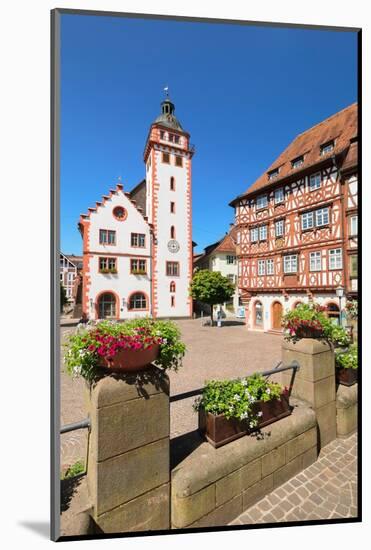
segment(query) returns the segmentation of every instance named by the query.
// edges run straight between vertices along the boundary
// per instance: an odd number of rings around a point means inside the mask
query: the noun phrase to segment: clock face
[[[174,240],[170,240],[168,243],[168,250],[173,253],[179,252],[180,246],[178,242],[179,241]]]

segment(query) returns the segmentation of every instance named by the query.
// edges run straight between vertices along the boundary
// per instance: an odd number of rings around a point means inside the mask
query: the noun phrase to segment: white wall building
[[[192,273],[191,170],[193,151],[189,143],[189,134],[183,130],[174,113],[175,106],[167,97],[162,103],[162,113],[150,127],[144,151],[144,159],[147,177],[128,194],[121,183],[85,214],[80,217],[79,227],[83,238],[83,311],[89,318],[98,319],[104,318],[125,319],[142,316],[165,317],[188,317],[192,315],[192,301],[189,295],[189,289]]]
[[[238,270],[236,258],[236,247],[234,239],[234,229],[232,228],[230,232],[217,242],[210,245],[205,248],[203,253],[194,260],[194,268],[207,269],[211,271],[217,271],[228,278],[235,286],[236,290],[231,300],[221,305],[222,317],[234,317],[237,313],[239,305],[239,299],[238,282],[237,278]],[[220,310],[220,306],[215,306],[214,311]]]

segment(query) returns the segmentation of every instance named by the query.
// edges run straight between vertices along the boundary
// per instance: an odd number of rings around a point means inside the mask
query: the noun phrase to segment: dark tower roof
[[[184,131],[180,123],[174,114],[175,109],[175,105],[171,101],[168,96],[161,104],[162,113],[156,118],[155,123],[159,123],[164,126],[178,130]]]

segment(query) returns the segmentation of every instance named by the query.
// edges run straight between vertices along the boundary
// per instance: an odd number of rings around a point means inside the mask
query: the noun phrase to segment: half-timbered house
[[[357,235],[358,229],[357,206],[357,104],[353,104],[297,136],[269,168],[248,190],[230,203],[235,209],[235,223],[237,231],[238,278],[242,302],[245,306],[247,326],[250,330],[280,331],[282,314],[302,302],[314,301],[326,306],[330,316],[339,318],[340,304],[336,292],[337,287],[343,287],[347,297],[357,297]]]

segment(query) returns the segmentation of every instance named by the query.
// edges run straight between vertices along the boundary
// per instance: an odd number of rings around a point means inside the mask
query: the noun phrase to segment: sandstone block
[[[288,463],[296,457],[317,444],[317,429],[318,428],[314,427],[309,430],[298,436],[290,441],[286,442],[286,459]]]
[[[95,409],[95,419],[93,423],[94,427],[91,434],[91,444],[97,446],[97,452],[96,457],[99,462],[126,452],[134,448],[165,438],[169,433],[169,399],[166,394],[160,393],[152,395],[147,399],[139,398]]]
[[[170,528],[170,484],[166,484],[142,495],[97,517],[96,522],[104,533],[111,533],[156,530],[164,530]]]
[[[169,437],[158,441],[96,464],[96,477],[95,486],[96,492],[94,500],[95,514],[99,515],[141,495],[169,481]]]
[[[227,525],[243,512],[242,503],[242,494],[240,494],[235,497],[217,508],[210,513],[205,515],[205,516],[191,525],[189,527],[210,527]]]
[[[281,445],[281,446],[271,451],[267,454],[262,457],[262,478],[267,476],[284,465],[286,461],[285,445]]]
[[[303,456],[299,455],[289,462],[284,466],[278,470],[273,473],[273,484],[274,488],[275,488],[283,484],[302,470],[302,457]]]
[[[173,494],[171,501],[171,516],[172,526],[176,528],[181,528],[186,527],[197,521],[210,512],[215,509],[216,502],[215,489],[215,483],[198,492],[186,497],[178,497]]]

